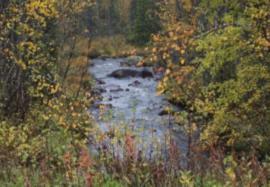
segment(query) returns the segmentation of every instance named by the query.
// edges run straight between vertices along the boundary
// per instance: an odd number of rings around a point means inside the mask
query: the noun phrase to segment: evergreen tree
[[[131,25],[130,41],[135,44],[139,45],[143,45],[147,43],[149,40],[151,36],[151,34],[155,33],[160,30],[160,27],[159,20],[156,14],[157,8],[158,8],[153,0],[137,0],[137,1],[133,3],[136,5],[135,10],[135,18],[134,25]],[[132,14],[131,17],[133,17]]]

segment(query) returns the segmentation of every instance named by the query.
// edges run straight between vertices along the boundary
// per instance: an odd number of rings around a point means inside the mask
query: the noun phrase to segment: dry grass
[[[90,52],[90,56],[93,57],[101,56],[118,57],[123,57],[128,56],[135,51],[142,50],[137,47],[131,46],[133,45],[128,44],[124,36],[120,35],[116,35],[112,36],[107,36],[97,37],[92,40],[91,48]]]

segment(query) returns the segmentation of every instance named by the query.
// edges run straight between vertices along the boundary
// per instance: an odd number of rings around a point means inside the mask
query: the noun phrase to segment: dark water
[[[102,104],[105,108],[107,117],[99,118],[101,110],[97,107],[94,107],[90,110],[95,117],[101,130],[103,131],[107,131],[112,128],[120,128],[122,129],[127,128],[132,130],[138,132],[142,143],[150,145],[154,141],[162,145],[166,144],[166,137],[170,136],[177,144],[177,145],[182,151],[186,149],[186,139],[183,132],[179,126],[174,124],[172,117],[168,115],[159,116],[159,113],[166,107],[171,107],[171,105],[164,97],[156,95],[157,75],[152,78],[148,78],[134,77],[119,79],[107,76],[112,72],[119,69],[124,69],[141,70],[143,69],[134,66],[130,67],[120,67],[127,59],[124,58],[120,59],[96,59],[92,60],[92,65],[89,69],[89,71],[95,78],[99,80],[102,84],[97,83],[96,87],[104,92],[101,93],[102,99],[96,104],[98,105]],[[130,85],[136,81],[138,85]],[[146,70],[152,71],[151,67]]]

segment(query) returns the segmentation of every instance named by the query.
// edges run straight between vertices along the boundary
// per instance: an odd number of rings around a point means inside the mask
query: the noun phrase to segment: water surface
[[[100,90],[103,90],[101,94],[102,98],[101,100],[97,102],[95,106],[102,105],[107,109],[107,116],[102,119],[100,117],[100,111],[99,107],[94,107],[90,110],[98,122],[98,124],[102,131],[107,131],[113,127],[116,128],[124,128],[126,127],[135,131],[139,131],[140,138],[147,144],[151,144],[153,140],[158,141],[161,145],[165,145],[166,138],[169,134],[171,138],[175,141],[183,153],[186,149],[186,139],[180,127],[173,122],[172,116],[166,115],[162,116],[158,114],[166,107],[171,107],[171,104],[162,96],[158,96],[156,93],[157,79],[157,74],[152,78],[148,78],[134,77],[119,79],[107,76],[112,72],[119,69],[124,69],[140,70],[144,69],[133,66],[131,67],[122,67],[123,63],[128,60],[124,58],[114,59],[107,58],[109,59],[96,59],[92,60],[92,65],[89,69],[89,71],[95,78],[99,80],[102,84],[97,83],[96,88]],[[144,68],[148,70],[152,72],[152,68]],[[136,80],[137,84],[133,84]]]

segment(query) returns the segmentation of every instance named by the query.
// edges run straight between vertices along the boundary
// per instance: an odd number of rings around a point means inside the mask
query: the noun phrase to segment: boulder
[[[117,70],[108,75],[110,77],[119,78],[117,79],[131,77],[135,77],[139,75],[139,72],[137,70],[125,69],[120,69],[118,70]]]
[[[160,111],[158,115],[161,116],[169,115],[169,111],[167,110],[163,110],[161,111]]]
[[[106,90],[109,90],[109,92],[117,92],[124,91],[119,85],[111,84],[112,85],[107,85],[106,88]]]
[[[100,88],[95,88],[92,92],[97,95],[101,94],[106,92],[106,89],[99,87]]]
[[[121,88],[116,88],[114,89],[110,89],[110,92],[118,92],[125,91]]]
[[[95,79],[96,83],[101,85],[106,84],[105,81],[104,81],[100,79],[96,79],[96,81]]]
[[[142,84],[141,83],[141,82],[137,80],[135,80],[135,81],[127,86],[132,87],[130,86],[135,87],[136,87]]]
[[[136,77],[149,78],[153,77],[153,73],[151,71],[147,70],[137,71],[139,70],[125,69],[118,69],[120,70],[116,70],[107,76],[117,78],[119,79],[131,77]]]
[[[149,71],[144,69],[143,71],[142,69],[141,76],[143,78],[152,78],[153,77],[153,73]]]

